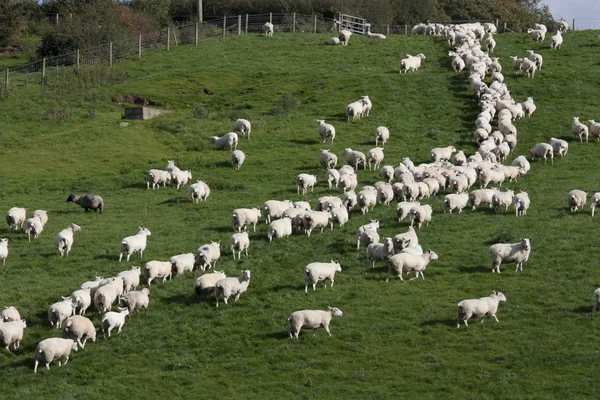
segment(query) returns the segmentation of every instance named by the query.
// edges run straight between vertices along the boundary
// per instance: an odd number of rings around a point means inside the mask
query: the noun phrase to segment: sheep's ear
[[[333,310],[333,307],[328,306],[329,311],[330,310]]]
[[[497,294],[497,293],[494,289],[493,292],[492,290],[493,294]]]

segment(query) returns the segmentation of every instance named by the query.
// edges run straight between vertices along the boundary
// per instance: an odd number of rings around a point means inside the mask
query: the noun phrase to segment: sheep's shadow
[[[226,168],[232,168],[232,165],[230,161],[218,161],[220,162],[216,162],[213,164],[217,167],[222,168],[228,167]]]
[[[103,254],[105,255],[100,255],[94,256],[94,260],[111,260],[116,261],[117,259],[118,258],[114,255],[113,255]]]
[[[192,305],[197,304],[202,302],[200,298],[194,295],[186,295],[181,294],[173,296],[160,299],[165,303],[169,304]]]
[[[146,184],[144,183],[130,183],[132,184],[127,184],[123,185],[123,188],[126,189],[144,189],[148,190],[148,188]],[[162,189],[162,187],[164,186],[160,185]]]
[[[264,335],[265,337],[275,339],[288,339],[289,341],[289,335],[288,330],[286,330],[284,331],[272,332]]]
[[[312,145],[321,143],[322,145],[322,142],[318,140],[306,139],[290,139],[290,142],[294,144],[303,145]]]
[[[26,357],[17,361],[13,360],[9,360],[1,364],[0,365],[0,370],[9,368],[28,367],[32,367],[34,363],[34,357]],[[26,353],[25,346],[20,346],[18,351],[15,356]],[[31,345],[26,347],[33,347],[32,349],[27,349],[27,353],[34,353],[37,343],[35,346]],[[37,368],[41,370],[46,369],[43,363]]]
[[[473,267],[465,266],[461,266],[457,268],[460,270],[458,271],[465,273],[472,273],[476,272],[481,273],[491,273],[491,269],[489,267],[479,266]]]
[[[440,325],[443,326],[456,327],[456,320],[454,319],[433,319],[425,321],[424,321],[419,324],[421,326],[436,326]]]
[[[302,290],[304,289],[304,285],[295,285],[287,284],[283,284],[281,285],[277,285],[273,287],[272,287],[271,291],[277,292],[283,290],[289,290],[287,289],[294,290]]]
[[[170,205],[177,204],[190,203],[189,199],[179,198],[173,198],[171,199],[165,200],[159,203],[158,205]]]
[[[237,230],[234,231],[230,226],[224,227],[226,226],[221,226],[217,227],[212,227],[206,228],[211,231],[220,232],[224,233],[229,232],[237,233]]]
[[[581,314],[592,314],[592,316],[594,312],[593,310],[593,306],[580,306],[574,309],[573,308],[573,312]]]

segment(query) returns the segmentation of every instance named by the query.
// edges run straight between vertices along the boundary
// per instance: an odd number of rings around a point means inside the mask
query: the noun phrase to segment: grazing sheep
[[[472,210],[476,210],[476,207],[482,204],[487,204],[492,208],[492,201],[494,194],[498,192],[498,189],[479,189],[472,191],[469,195],[469,199],[472,206]]]
[[[572,117],[572,124],[571,128],[572,132],[576,138],[577,138],[580,143],[583,143],[583,136],[585,136],[586,142],[587,144],[588,140],[589,132],[588,127],[584,124],[579,122],[579,117]]]
[[[59,360],[59,368],[61,365],[60,358],[65,358],[64,364],[66,365],[69,359],[70,353],[72,351],[77,351],[78,349],[77,343],[73,339],[53,338],[48,338],[38,343],[35,353],[34,373],[37,373],[38,365],[40,361],[45,363],[47,369],[49,370],[50,363],[55,360]]]
[[[304,173],[297,175],[296,180],[297,194],[300,195],[300,190],[302,190],[302,195],[306,195],[308,189],[310,188],[311,192],[312,193],[317,180],[316,176]]]
[[[66,320],[62,330],[63,332],[63,336],[67,339],[71,339],[76,340],[80,347],[84,348],[87,341],[89,338],[92,342],[96,342],[96,329],[90,319],[79,315],[75,315],[70,317]]]
[[[345,111],[345,113],[347,117],[347,122],[351,122],[350,121],[351,118],[353,122],[354,121],[361,118],[363,114],[364,108],[364,103],[362,100],[358,100],[347,105]]]
[[[8,224],[11,231],[15,231],[23,227],[26,220],[26,208],[12,207],[14,208],[9,209],[6,215],[6,220]]]
[[[288,200],[281,201],[273,200],[268,200],[263,204],[263,208],[265,219],[267,224],[271,222],[272,219],[282,218],[281,217],[284,211],[293,206],[292,202]]]
[[[246,157],[244,152],[240,150],[234,150],[231,154],[231,162],[234,168],[234,169],[239,170],[243,164],[245,160],[245,156]]]
[[[418,225],[419,230],[424,222],[428,225],[428,224],[431,219],[432,215],[432,209],[430,205],[420,205],[414,207],[409,211],[410,217],[410,226],[412,227],[416,221]]]
[[[335,307],[328,307],[328,310],[323,311],[321,310],[302,310],[293,312],[288,319],[290,323],[290,327],[288,333],[290,338],[294,338],[298,339],[299,332],[303,328],[313,329],[313,334],[316,335],[316,331],[319,327],[323,327],[330,337],[331,335],[329,328],[330,321],[334,317],[339,317],[343,316],[343,312]]]
[[[375,140],[376,142],[376,147],[381,140],[383,147],[385,144],[389,139],[389,130],[387,127],[383,126],[378,126],[380,127],[377,127],[374,133]]]
[[[215,149],[219,150],[224,149],[228,146],[230,147],[230,152],[237,148],[238,140],[238,134],[234,132],[230,132],[220,137],[218,136],[214,136],[210,138],[210,143],[215,145]]]
[[[441,148],[435,148],[431,150],[430,154],[430,158],[432,162],[441,161],[449,161],[451,158],[453,153],[457,151],[454,147],[455,146],[447,146],[449,147]]]
[[[162,278],[163,284],[167,279],[172,280],[172,265],[170,261],[165,262],[157,261],[151,261],[146,263],[144,267],[144,277],[147,281],[148,287],[151,287],[151,282],[156,278]]]
[[[154,169],[150,169],[146,175],[147,189],[150,190],[150,184],[152,184],[152,189],[160,188],[161,183],[165,187],[167,182],[170,182],[171,177],[171,173],[169,171]]]
[[[328,278],[331,282],[330,288],[333,286],[335,276],[335,272],[341,272],[342,269],[338,261],[331,260],[331,262],[329,263],[314,262],[307,265],[304,270],[304,275],[305,293],[309,292],[308,291],[308,287],[309,283],[312,284],[313,290],[314,292],[316,289],[316,284],[320,281],[324,281],[324,287],[326,287],[326,281]]]
[[[204,300],[214,290],[216,282],[222,279],[227,278],[223,271],[214,271],[214,272],[203,275],[197,278],[194,282],[194,292]]]
[[[91,304],[92,300],[92,295],[91,297],[90,289],[80,289],[73,292],[70,296],[73,308],[74,308],[73,313],[75,315],[83,315],[87,310]]]
[[[367,156],[366,156],[369,167],[369,170],[372,170],[372,165],[375,169],[379,169],[380,164],[384,157],[383,148],[376,147],[376,148],[371,149],[367,152]]]
[[[592,195],[591,202],[592,217],[594,216],[595,208],[600,206],[600,192],[597,192]]]
[[[272,37],[273,35],[274,29],[274,25],[270,22],[266,22],[263,26],[263,32],[264,32],[266,37]]]
[[[103,213],[104,206],[104,202],[102,198],[98,195],[94,194],[85,194],[80,196],[78,195],[72,194],[67,198],[66,202],[72,202],[80,205],[80,207],[85,209],[86,213],[90,209],[96,212],[96,211],[100,210],[101,213]]]
[[[175,275],[181,275],[188,271],[193,271],[195,263],[195,253],[186,253],[170,257],[169,261],[172,265],[172,270]]]
[[[131,318],[131,314],[134,310],[139,314],[139,309],[144,308],[145,312],[145,316],[147,316],[147,311],[149,303],[150,288],[144,288],[140,291],[132,291],[120,296],[120,304],[124,305],[128,310],[129,319]]]
[[[416,56],[408,55],[400,61],[399,74],[404,70],[404,73],[413,72],[419,69],[421,65],[422,60],[426,59],[425,54],[420,53]]]
[[[239,233],[242,229],[246,230],[248,225],[253,225],[254,232],[256,232],[256,226],[261,216],[261,210],[257,208],[238,208],[233,211],[231,219],[233,229],[236,230],[236,226]]]
[[[513,196],[513,205],[515,208],[515,213],[518,218],[519,215],[523,216],[526,215],[527,211],[530,206],[530,200],[527,192],[521,192]]]
[[[550,40],[550,45],[551,49],[555,50],[560,48],[563,42],[563,38],[560,30],[556,32],[556,35],[552,36]]]
[[[270,243],[273,238],[278,238],[291,236],[292,232],[292,226],[290,218],[282,218],[271,222],[267,230],[267,237]]]
[[[48,312],[48,318],[51,325],[57,329],[61,328],[62,322],[69,317],[73,315],[74,311],[71,297],[62,297],[62,301],[54,303],[49,307]]]
[[[322,148],[319,157],[319,165],[324,167],[328,169],[335,168],[337,164],[337,156],[329,151],[330,150],[324,150]]]
[[[192,179],[192,175],[191,171],[183,171],[178,169],[170,173],[170,180],[172,185],[176,186],[177,190],[178,189],[186,184],[187,184],[188,180]]]
[[[497,322],[499,322],[496,316],[496,314],[498,307],[500,301],[505,302],[506,298],[502,293],[494,291],[491,295],[483,298],[463,300],[458,303],[457,328],[460,328],[461,320],[465,326],[469,326],[467,322],[473,315],[480,318],[482,323],[483,323],[485,316],[493,316]]]
[[[332,144],[336,134],[335,129],[332,124],[326,124],[324,120],[317,120],[318,126],[319,135],[320,135],[324,143],[326,142],[327,138],[331,138],[331,144]]]
[[[81,231],[81,227],[75,224],[71,224],[66,228],[59,232],[55,238],[54,243],[57,247],[62,257],[66,253],[67,258],[71,250],[73,243],[73,236],[75,232]]]
[[[17,309],[13,306],[8,306],[3,309],[0,313],[0,321],[3,322],[8,322],[21,320],[21,318],[20,314]]]
[[[131,255],[138,251],[141,259],[146,246],[147,238],[151,233],[147,228],[143,227],[139,227],[138,231],[135,235],[126,237],[121,241],[120,246],[120,251],[119,262],[121,262],[124,253],[127,253],[127,261],[129,261]]]
[[[234,132],[238,132],[243,136],[247,136],[250,141],[251,128],[251,124],[248,120],[244,119],[237,119],[234,123],[232,129]]]
[[[330,212],[326,211],[307,211],[303,217],[303,226],[306,233],[308,237],[310,237],[312,230],[320,228],[321,232],[323,232],[323,229],[329,224],[329,220],[331,216]]]
[[[462,213],[462,209],[467,206],[469,199],[469,195],[466,193],[458,193],[456,194],[449,194],[444,197],[443,206],[443,210],[445,214],[448,209],[451,214],[453,210],[458,209],[458,214]]]
[[[251,270],[245,270],[240,277],[236,277],[228,278],[221,279],[215,283],[215,287],[216,307],[219,307],[219,299],[221,292],[223,295],[224,301],[227,306],[228,300],[230,296],[235,295],[234,302],[238,300],[241,294],[246,292],[249,285],[251,274]]]
[[[196,204],[202,201],[206,201],[210,194],[210,189],[208,185],[203,181],[199,180],[195,183],[190,185],[188,189],[188,192],[194,204]]]
[[[116,312],[110,311],[105,313],[102,318],[101,323],[101,328],[103,336],[106,341],[106,334],[108,331],[108,336],[110,339],[112,329],[117,328],[119,335],[125,322],[125,317],[130,314],[128,308],[119,308],[120,312]]]
[[[7,351],[11,351],[9,349],[10,344],[13,344],[13,348],[14,352],[16,352],[23,338],[23,331],[26,326],[26,320],[18,320],[14,321],[7,322],[0,324],[0,343],[5,347]]]
[[[367,267],[375,268],[375,261],[385,261],[394,254],[394,245],[393,241],[391,237],[384,238],[384,243],[371,243],[366,247],[366,251]]]
[[[8,238],[0,238],[0,259],[2,259],[2,264],[4,267],[6,259],[8,255]]]
[[[237,233],[233,234],[230,238],[230,248],[232,252],[235,261],[235,251],[238,250],[238,259],[241,259],[241,255],[242,251],[245,251],[247,257],[248,255],[248,248],[250,243],[247,231],[242,233]]]
[[[492,258],[492,272],[496,272],[500,273],[500,265],[515,262],[517,272],[522,269],[523,262],[527,262],[529,257],[531,248],[530,239],[522,238],[520,242],[512,244],[500,243],[490,246],[489,251]]]
[[[576,212],[580,206],[582,209],[584,205],[585,207],[586,201],[587,193],[581,190],[574,189],[576,190],[571,190],[568,194],[568,205],[571,212]]]
[[[492,205],[495,211],[499,212],[501,207],[505,206],[505,211],[507,211],[509,207],[513,202],[514,192],[513,190],[508,190],[504,192],[498,191],[493,195],[492,200]]]
[[[437,260],[438,258],[437,254],[430,250],[429,250],[421,255],[417,255],[409,253],[400,253],[390,257],[388,261],[389,265],[388,273],[386,277],[386,282],[388,282],[391,274],[392,276],[392,271],[403,281],[402,274],[405,270],[406,272],[415,271],[416,276],[410,280],[417,279],[420,273],[422,278],[424,279],[423,271],[424,271],[431,260]]]
[[[199,267],[203,272],[208,268],[212,268],[216,267],[216,263],[220,258],[221,253],[220,250],[220,241],[218,242],[211,241],[211,243],[200,246],[197,250],[195,256],[195,265]]]
[[[347,46],[349,39],[352,34],[352,32],[345,29],[343,29],[339,32],[338,37],[338,38],[340,42],[343,46]]]
[[[553,148],[550,144],[544,143],[539,143],[532,148],[529,152],[532,161],[534,161],[536,157],[539,158],[543,158],[547,162],[548,156],[551,160],[552,165],[553,163]]]

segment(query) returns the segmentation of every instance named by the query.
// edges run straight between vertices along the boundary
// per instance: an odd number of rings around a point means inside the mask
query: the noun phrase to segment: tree
[[[8,1],[0,1],[0,49],[8,46],[17,44],[24,28],[27,25],[21,9],[19,2],[15,1]]]

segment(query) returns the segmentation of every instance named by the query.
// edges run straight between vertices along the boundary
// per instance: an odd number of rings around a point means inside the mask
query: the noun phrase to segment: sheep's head
[[[521,241],[522,247],[526,250],[530,250],[531,246],[530,245],[530,239],[526,238],[522,238]]]
[[[436,260],[438,259],[438,255],[434,252],[432,250],[428,250],[427,253],[429,256],[430,260]]]
[[[81,231],[81,227],[75,224],[70,224],[69,227],[74,232],[76,232]]]
[[[75,202],[78,198],[80,196],[74,195],[76,194],[72,194],[67,198],[66,202]]]
[[[319,124],[317,125],[321,125],[325,123],[325,121],[323,120],[317,120],[315,121]]]
[[[335,307],[330,307],[328,306],[329,311],[331,312],[332,316],[339,316],[339,317],[343,316],[343,312],[339,309]]]

